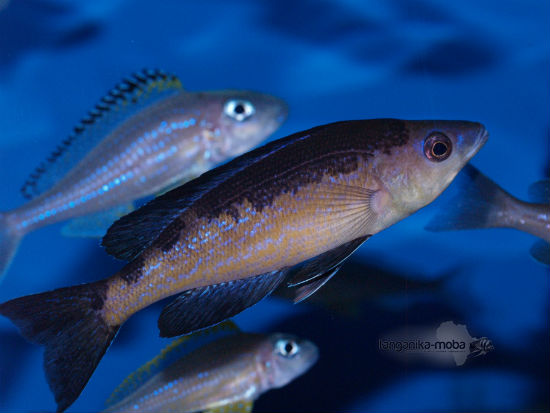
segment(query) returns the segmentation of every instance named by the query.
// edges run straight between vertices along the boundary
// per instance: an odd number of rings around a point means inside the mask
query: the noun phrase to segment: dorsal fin
[[[102,243],[107,253],[119,259],[131,261],[153,242],[172,221],[203,195],[217,186],[228,178],[236,174],[251,164],[267,156],[273,152],[302,138],[308,136],[296,134],[270,143],[238,157],[227,163],[211,170],[203,174],[199,177],[176,188],[154,199],[135,211],[122,217],[113,224],[102,239]]]
[[[168,74],[158,69],[152,70],[144,69],[124,80],[103,97],[88,114],[74,129],[73,133],[59,145],[53,153],[43,162],[39,165],[22,186],[21,191],[25,198],[30,199],[41,194],[50,188],[69,171],[93,148],[107,136],[117,125],[153,102],[161,99],[182,89],[181,81],[174,75]]]
[[[207,329],[201,330],[173,341],[167,346],[154,358],[129,375],[113,392],[106,402],[106,406],[111,406],[120,401],[138,389],[143,384],[152,377],[195,349],[226,336],[240,332],[238,327],[233,321],[229,320]]]

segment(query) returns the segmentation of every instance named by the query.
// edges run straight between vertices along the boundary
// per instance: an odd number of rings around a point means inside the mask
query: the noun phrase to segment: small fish
[[[279,99],[268,95],[247,91],[186,92],[182,89],[180,80],[175,76],[156,70],[144,70],[121,83],[108,94],[44,163],[40,165],[23,186],[22,193],[31,201],[16,210],[0,213],[0,281],[7,268],[21,239],[26,233],[56,222],[73,219],[62,231],[67,235],[102,236],[113,222],[133,209],[132,202],[198,176],[215,165],[251,149],[277,129],[287,116],[287,105]]]
[[[119,273],[100,281],[15,299],[0,305],[0,313],[13,321],[26,339],[45,346],[45,371],[60,411],[66,409],[80,394],[121,325],[136,312],[168,296],[182,293],[162,311],[158,324],[161,336],[174,337],[213,325],[233,316],[261,300],[285,280],[295,289],[295,302],[303,300],[320,288],[337,272],[343,261],[369,237],[408,216],[432,201],[446,188],[460,170],[487,140],[487,130],[479,123],[460,121],[408,121],[391,119],[338,122],[318,127],[277,140],[241,156],[157,198],[113,224],[102,241],[107,252],[129,262]]]
[[[486,337],[482,337],[470,343],[470,352],[469,356],[476,357],[485,355],[494,350],[494,346],[491,341]]]
[[[467,165],[456,180],[458,193],[444,205],[426,226],[427,230],[436,232],[454,230],[490,228],[512,228],[531,234],[544,240],[536,243],[531,250],[532,255],[537,261],[550,266],[550,180],[538,181],[529,187],[529,196],[535,203],[530,203],[519,200],[507,192],[472,165]]]
[[[182,337],[168,346],[155,358],[130,375],[115,391],[107,402],[108,408],[104,411],[109,413],[120,412],[250,412],[256,399],[262,394],[271,389],[283,387],[312,367],[318,359],[318,348],[311,342],[291,335],[278,333],[266,335],[236,332],[210,342],[185,355],[185,349],[191,336]]]
[[[363,258],[356,258],[352,257],[343,264],[338,276],[331,279],[330,288],[321,289],[308,299],[308,303],[322,307],[333,313],[346,317],[356,319],[360,317],[363,304],[369,302],[385,308],[395,308],[395,298],[404,298],[407,303],[425,299],[430,299],[444,292],[444,285],[452,273],[445,274],[432,280],[412,279],[405,273],[399,273],[395,271],[365,262]],[[287,299],[294,300],[294,291],[281,284],[272,295]],[[402,311],[402,305],[398,309]]]

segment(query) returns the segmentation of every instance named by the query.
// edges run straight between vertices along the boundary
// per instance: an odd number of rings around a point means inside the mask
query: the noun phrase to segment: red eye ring
[[[452,151],[452,141],[444,134],[440,132],[433,132],[425,139],[424,144],[424,151],[425,155],[430,161],[439,162],[443,161],[449,157]]]

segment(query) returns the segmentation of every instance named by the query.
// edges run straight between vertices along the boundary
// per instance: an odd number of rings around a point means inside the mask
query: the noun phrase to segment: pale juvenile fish
[[[157,70],[144,70],[114,88],[74,130],[73,134],[33,173],[22,188],[22,192],[31,201],[16,210],[0,213],[0,279],[7,268],[22,237],[29,232],[50,224],[74,218],[64,229],[65,235],[103,236],[108,228],[116,219],[132,210],[132,201],[155,193],[198,176],[215,165],[251,149],[277,129],[284,120],[287,112],[286,104],[278,98],[254,92],[230,90],[205,92],[193,92],[183,91],[179,78]]]
[[[189,338],[204,331],[183,337],[172,343],[155,358],[130,375],[115,391],[107,403],[108,407],[104,412],[183,412],[250,412],[256,399],[266,391],[284,386],[311,368],[318,359],[318,350],[314,343],[290,335],[277,333],[268,335],[244,333],[237,331],[230,332],[223,337],[215,339],[186,354]]]
[[[159,319],[160,336],[175,336],[213,325],[242,311],[268,295],[286,278],[296,289],[295,302],[304,299],[323,285],[338,269],[343,261],[369,237],[413,213],[435,199],[486,141],[487,133],[482,124],[462,121],[407,121],[390,119],[339,122],[318,127],[274,141],[235,159],[159,197],[113,224],[102,241],[108,253],[130,261],[119,273],[101,281],[24,297],[0,304],[0,313],[10,318],[27,339],[45,346],[45,371],[61,412],[78,397],[119,328],[132,314],[168,296],[183,293],[164,309]]]
[[[467,165],[456,180],[457,194],[449,200],[427,224],[426,229],[433,232],[456,230],[490,228],[511,228],[526,232],[540,238],[545,241],[538,241],[531,249],[531,253],[534,258],[543,264],[550,265],[550,181],[546,180],[535,182],[529,189],[529,196],[534,203],[522,201],[511,195],[472,165]]]

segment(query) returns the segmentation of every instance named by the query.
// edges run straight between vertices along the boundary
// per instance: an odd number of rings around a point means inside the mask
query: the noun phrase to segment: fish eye
[[[298,352],[299,348],[298,344],[293,340],[283,339],[276,341],[276,343],[275,348],[277,352],[278,353],[284,357],[288,358],[292,357]]]
[[[247,119],[255,113],[255,109],[251,102],[244,100],[235,99],[231,99],[225,103],[224,108],[224,113],[228,116],[234,119],[239,122],[241,122]]]
[[[439,162],[443,161],[449,157],[452,151],[452,143],[450,139],[444,134],[440,132],[434,132],[427,137],[424,142],[424,151],[425,155],[430,161]]]

